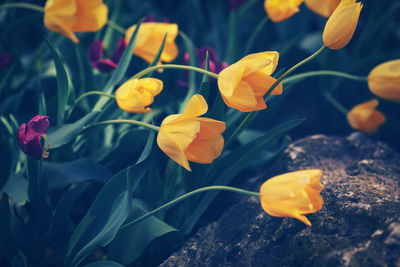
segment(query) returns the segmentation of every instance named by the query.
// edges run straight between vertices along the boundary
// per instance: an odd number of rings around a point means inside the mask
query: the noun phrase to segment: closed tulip
[[[380,97],[391,101],[400,102],[400,59],[397,59],[383,63],[379,65],[372,70],[368,76],[368,84],[371,92]]]
[[[262,184],[260,191],[260,199],[263,210],[272,216],[279,217],[290,217],[298,219],[310,227],[312,223],[303,215],[306,214],[315,213],[321,209],[323,205],[323,198],[319,195],[324,186],[319,182],[323,171],[316,169],[312,169],[308,170],[304,170],[291,172],[271,178]]]
[[[72,40],[74,42],[78,44],[79,40],[74,33],[81,32],[92,32],[97,31],[103,27],[107,23],[108,17],[108,9],[102,0],[47,0],[44,9],[44,24],[50,31],[57,32]]]
[[[47,157],[46,148],[44,151],[41,142],[41,138],[45,137],[50,125],[49,123],[48,116],[40,115],[36,115],[27,123],[23,123],[20,127],[18,133],[18,142],[20,147],[25,154],[37,160],[41,159],[43,157]]]
[[[379,126],[385,122],[385,118],[383,114],[375,109],[379,105],[378,100],[375,99],[370,101],[357,105],[349,111],[347,115],[347,119],[352,128],[363,132],[368,134],[372,134],[378,131]]]
[[[163,41],[165,35],[167,34],[167,36],[164,48],[160,58],[160,62],[171,62],[177,57],[178,53],[178,48],[175,42],[178,32],[178,25],[169,23],[146,22],[141,24],[137,37],[133,53],[148,62],[151,63],[154,59]],[[127,44],[132,36],[135,29],[136,29],[136,24],[127,29],[125,40]]]
[[[334,11],[337,7],[341,1],[342,0],[305,0],[305,3],[309,9],[318,14],[325,17],[329,17]]]
[[[355,31],[358,21],[361,10],[363,5],[359,2],[356,3],[356,0],[342,0],[329,18],[325,26],[323,34],[323,41],[325,45],[331,49],[340,49],[347,45],[351,39]]]
[[[210,163],[222,153],[224,144],[224,140],[221,134],[225,129],[225,123],[221,121],[215,120],[208,118],[199,117],[207,112],[208,106],[204,98],[201,95],[197,94],[191,98],[182,114],[176,114],[166,117],[161,124],[157,140],[158,145],[162,151],[168,155],[173,160],[189,171],[191,171],[188,161],[205,164]]]
[[[287,19],[299,11],[299,7],[302,3],[305,0],[265,0],[264,5],[264,7],[266,11],[269,18],[274,22],[279,22]]]
[[[155,96],[161,92],[163,88],[163,83],[161,80],[153,78],[144,78],[140,79],[133,79],[129,80],[120,86],[117,90],[115,94],[116,100],[119,107],[123,110],[127,112],[134,113],[147,113],[151,111],[151,107],[147,107],[152,104]]]
[[[249,55],[222,70],[218,76],[218,86],[222,97],[227,106],[237,109],[243,112],[247,112],[261,110],[267,108],[263,97],[266,93],[277,80],[271,76],[278,64],[279,52],[262,52]],[[271,95],[278,95],[282,93],[282,84],[280,83],[271,93]]]

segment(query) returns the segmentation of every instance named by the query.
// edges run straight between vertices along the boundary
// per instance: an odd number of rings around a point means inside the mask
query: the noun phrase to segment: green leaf
[[[291,120],[293,121],[286,122],[278,126],[267,132],[262,136],[234,150],[222,158],[218,160],[215,164],[214,185],[228,185],[230,181],[234,178],[236,174],[246,167],[247,163],[256,156],[272,141],[287,133],[287,132],[301,124],[303,120]],[[187,220],[183,228],[183,233],[186,235],[190,233],[196,222],[213,200],[218,194],[218,192],[207,192],[202,198]]]
[[[192,42],[188,36],[182,32],[179,33],[182,39],[187,52],[188,52],[189,56],[189,65],[192,66],[197,66],[198,64],[197,55],[195,51],[195,48]],[[186,97],[185,97],[184,101],[181,102],[179,113],[182,113],[186,106],[189,101],[195,92],[196,84],[195,86],[196,78],[195,72],[191,71],[189,73],[189,86]]]
[[[103,260],[101,261],[93,262],[86,265],[83,266],[85,267],[124,267],[124,265],[122,265],[116,262],[107,260]]]
[[[28,185],[27,180],[23,177],[19,175],[15,174],[11,174],[8,179],[7,181],[0,191],[0,193],[5,193],[11,198],[13,203],[16,204],[24,204],[28,199],[27,191],[28,187]]]
[[[51,40],[44,36],[45,41],[49,47],[52,53],[52,55],[55,65],[57,77],[57,96],[58,100],[57,109],[57,124],[62,124],[64,119],[64,114],[67,107],[67,102],[70,94],[74,91],[69,74],[67,70],[66,65],[61,53]]]
[[[130,166],[114,175],[102,188],[93,202],[87,213],[76,228],[68,245],[65,262],[67,266],[77,266],[87,257],[96,246],[106,246],[113,240],[119,229],[128,216],[131,208],[132,197],[131,193],[140,182],[146,172],[150,162],[152,147],[154,140],[154,132],[151,131],[145,147],[140,157],[134,166]]]
[[[133,52],[137,35],[139,31],[140,26],[144,19],[141,19],[137,24],[137,26],[119,62],[116,69],[114,71],[103,90],[105,92],[110,94],[113,90],[114,86],[118,83],[123,79],[126,72],[133,56]],[[110,98],[105,97],[101,97],[94,107],[95,111],[97,109],[102,109],[102,108],[106,103],[109,99]]]
[[[109,179],[113,174],[108,170],[97,163],[89,159],[82,158],[77,160],[66,162],[59,163],[53,162],[49,162],[45,161],[43,165],[43,169],[46,173],[49,180],[49,186],[51,190],[58,189],[62,189],[66,186],[79,182],[91,180],[97,180],[103,183]]]
[[[170,254],[173,250],[175,248],[180,245],[183,239],[183,235],[176,229],[170,226],[154,216],[151,216],[141,222],[131,226],[126,227],[120,230],[115,237],[115,239],[109,244],[108,255],[110,259],[117,261],[127,266],[131,264],[135,261],[142,255],[143,261],[146,265],[151,266],[158,264],[157,260],[162,259]],[[141,202],[136,200],[127,222],[131,221],[143,215],[147,212],[140,203]]]
[[[66,144],[70,142],[76,138],[83,131],[84,127],[91,123],[96,117],[100,111],[92,111],[79,120],[71,124],[66,124],[55,127],[50,129],[47,135],[47,142],[50,146],[50,150],[51,149],[57,148]]]
[[[201,82],[199,90],[199,94],[201,94],[205,99],[207,103],[208,101],[209,92],[210,84],[210,78],[208,75],[204,74],[202,78],[202,82]],[[204,69],[208,71],[209,71],[209,54],[207,50],[206,54],[205,63]]]
[[[219,91],[218,91],[213,104],[209,110],[208,111],[205,117],[206,117],[218,120],[225,121],[225,104]]]
[[[161,55],[164,48],[167,36],[167,34],[165,34],[163,41],[155,57],[151,63],[149,64],[148,68],[149,68],[156,65],[160,60]]]
[[[10,224],[12,223],[12,215],[8,194],[4,193],[0,195],[0,219],[1,217],[0,224],[0,248],[1,248],[3,252],[7,252],[8,253],[13,252],[14,249],[13,242],[11,234],[11,228]]]

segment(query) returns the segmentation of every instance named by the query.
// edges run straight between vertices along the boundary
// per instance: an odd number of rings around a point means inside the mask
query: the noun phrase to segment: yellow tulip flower
[[[299,11],[299,7],[302,3],[305,0],[265,0],[264,5],[264,7],[266,11],[269,18],[274,22],[279,22],[287,19]]]
[[[50,31],[57,32],[72,40],[75,44],[79,42],[79,40],[74,33],[78,32],[92,32],[97,31],[103,27],[107,23],[108,17],[108,9],[102,0],[47,0],[44,9],[44,24]]]
[[[141,79],[133,79],[129,80],[120,86],[117,90],[115,94],[116,100],[119,107],[123,110],[127,112],[134,113],[148,113],[152,110],[148,106],[152,104],[154,100],[154,96],[158,95],[162,91],[163,87],[163,83],[161,80],[153,78],[143,78]]]
[[[325,17],[329,17],[334,11],[337,7],[341,1],[342,0],[305,0],[305,3],[309,9],[318,14]]]
[[[174,60],[178,55],[178,48],[175,42],[178,32],[178,25],[169,23],[146,22],[141,24],[137,37],[133,53],[134,54],[140,57],[149,63],[153,61],[163,41],[165,35],[167,34],[165,45],[162,53],[160,59],[161,62],[170,62]],[[127,29],[126,33],[125,38],[126,43],[128,43],[132,36],[135,29],[136,29],[136,24]]]
[[[377,66],[372,70],[368,76],[368,84],[371,92],[378,96],[383,98],[389,100],[396,102],[400,102],[400,59],[392,60],[381,64]]]
[[[263,183],[260,189],[260,199],[263,210],[272,216],[279,217],[290,217],[298,219],[310,227],[311,223],[303,214],[315,213],[323,207],[323,198],[319,195],[324,186],[319,182],[323,171],[316,169],[311,169],[292,172],[270,178],[270,179]]]
[[[208,118],[199,117],[207,112],[208,106],[204,98],[201,95],[197,94],[191,98],[182,114],[176,114],[166,117],[161,124],[157,139],[158,147],[173,160],[189,171],[191,171],[188,160],[189,161],[205,164],[210,163],[222,153],[224,144],[224,140],[221,134],[225,129],[225,123],[221,121],[215,120]]]
[[[365,133],[370,134],[377,132],[379,126],[385,122],[385,116],[380,112],[375,109],[378,105],[378,100],[375,99],[370,101],[357,105],[347,113],[347,119],[352,128],[356,129]]]
[[[363,5],[359,2],[356,3],[356,0],[342,0],[329,18],[325,26],[323,34],[323,41],[325,45],[331,49],[340,49],[347,45],[351,39],[355,31],[358,21],[361,10]]]
[[[270,52],[268,51],[249,55],[245,57],[221,71],[218,76],[218,86],[222,97],[227,106],[237,109],[243,112],[247,112],[261,110],[267,108],[263,97],[268,90],[275,83],[276,79],[270,76],[274,71],[278,63],[279,53],[277,52]],[[282,93],[282,84],[281,83],[272,91],[271,95],[278,95]]]

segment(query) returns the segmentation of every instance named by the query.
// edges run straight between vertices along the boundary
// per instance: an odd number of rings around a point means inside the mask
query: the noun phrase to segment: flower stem
[[[122,226],[121,229],[128,227],[140,222],[149,217],[159,212],[172,206],[185,199],[193,196],[199,193],[215,190],[222,191],[229,191],[244,194],[251,196],[255,196],[259,197],[259,193],[245,190],[233,187],[225,186],[210,186],[206,187],[200,188],[185,194],[159,207],[134,220]]]
[[[139,121],[133,120],[121,119],[117,119],[119,120],[111,120],[99,122],[92,125],[87,126],[85,129],[86,130],[90,128],[93,128],[98,126],[114,124],[131,124],[144,127],[158,132],[160,129],[160,127],[150,124]]]
[[[75,105],[79,104],[77,103],[79,102],[84,98],[91,95],[98,95],[105,96],[111,98],[115,98],[115,96],[111,94],[108,94],[104,92],[100,91],[90,91],[88,92],[87,92],[79,96],[75,101]]]
[[[302,73],[288,77],[281,82],[285,83],[298,82],[296,81],[301,80],[309,77],[320,76],[331,76],[343,78],[352,80],[356,81],[365,82],[369,79],[368,78],[363,76],[357,76],[341,72],[325,70],[320,70],[322,71],[313,71]]]
[[[113,21],[112,20],[108,20],[107,24],[109,27],[122,34],[125,35],[126,29],[125,29],[121,26],[117,24]]]
[[[182,65],[170,64],[165,64],[163,65],[158,65],[151,67],[147,68],[133,76],[132,79],[137,78],[143,77],[143,76],[155,71],[159,69],[181,69],[185,70],[194,71],[204,74],[205,74],[211,77],[218,79],[218,74],[199,68],[191,66]]]
[[[325,91],[322,92],[322,94],[328,102],[340,112],[346,116],[349,111],[333,97],[329,92],[325,90]]]
[[[292,67],[280,76],[276,81],[266,93],[264,96],[264,99],[266,99],[279,83],[288,75],[300,67],[313,59],[321,53],[326,47],[325,45],[322,45],[320,49],[316,51],[316,52],[305,59],[301,61]]]
[[[269,20],[269,17],[267,16],[265,16],[263,20],[261,20],[259,24],[256,26],[255,30],[254,30],[249,38],[249,42],[248,40],[245,50],[245,53],[243,54],[247,55],[250,51],[252,48],[257,37],[260,33]]]
[[[0,5],[0,11],[1,9],[16,8],[23,8],[37,11],[42,12],[44,12],[44,8],[38,5],[27,3],[19,2],[21,3],[8,3]]]

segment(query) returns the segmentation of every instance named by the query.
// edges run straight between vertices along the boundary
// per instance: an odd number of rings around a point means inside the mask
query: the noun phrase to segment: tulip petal
[[[221,135],[217,135],[215,138],[209,139],[202,139],[196,138],[189,146],[185,151],[185,154],[188,160],[191,161],[202,164],[207,164],[211,163],[215,158],[219,157],[222,152],[224,144],[224,140]]]
[[[208,107],[207,103],[202,95],[198,94],[195,94],[189,101],[186,107],[181,116],[181,119],[197,117],[202,115],[206,113],[208,109]]]
[[[75,15],[77,20],[75,25],[71,28],[75,32],[89,32],[96,31],[100,29],[107,23],[108,15],[108,10],[107,6],[103,2],[103,0],[76,0],[77,7],[77,11]]]
[[[246,67],[243,63],[239,61],[239,62],[235,63],[221,71],[218,76],[218,86],[220,91],[223,96],[227,97],[231,97],[233,94],[236,87],[237,87],[241,80],[244,74]]]

